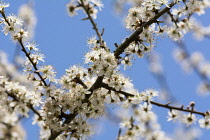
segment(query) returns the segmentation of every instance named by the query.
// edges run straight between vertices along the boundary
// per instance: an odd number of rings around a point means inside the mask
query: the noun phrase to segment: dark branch
[[[126,38],[126,40],[116,49],[114,54],[116,58],[119,58],[120,54],[122,54],[124,51],[129,45],[131,43],[136,40],[138,36],[142,33],[144,28],[147,27],[152,24],[156,22],[158,18],[162,16],[164,14],[168,12],[175,4],[176,3],[171,2],[173,3],[169,4],[169,7],[166,7],[157,14],[156,14],[154,18],[150,19],[149,21],[142,24],[142,26],[137,29],[130,37]]]
[[[95,31],[99,39],[100,44],[102,48],[105,48],[105,45],[103,40],[102,35],[104,32],[104,30],[102,30],[102,33],[100,33],[96,23],[94,21],[91,15],[90,14],[89,9],[88,11],[87,5],[84,4],[83,0],[81,0],[81,5],[82,7],[85,11],[88,17],[88,18],[90,21],[93,27],[93,28]]]
[[[32,58],[31,58],[29,53],[26,51],[25,47],[22,42],[22,39],[18,40],[22,48],[21,50],[25,53],[26,57],[28,58],[35,70],[34,74],[35,72],[37,74],[44,85],[44,86],[48,86],[44,79],[40,73],[41,72],[36,71],[38,70],[36,63],[33,62]]]
[[[19,39],[18,40],[18,41],[20,45],[22,48],[21,50],[24,52],[26,57],[28,58],[35,70],[34,74],[35,73],[36,73],[44,85],[45,86],[47,86],[47,84],[42,76],[39,72],[37,72],[38,69],[36,63],[33,62],[32,58],[31,58],[29,53],[27,52],[23,44],[22,39],[23,38]],[[10,24],[6,17],[5,13],[3,12],[5,11],[1,12],[1,14],[5,21],[8,25],[9,27],[10,25]]]

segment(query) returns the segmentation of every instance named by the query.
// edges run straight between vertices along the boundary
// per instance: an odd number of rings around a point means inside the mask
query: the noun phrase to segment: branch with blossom
[[[137,29],[129,38],[125,38],[127,39],[120,45],[118,47],[115,52],[115,57],[118,58],[121,53],[124,52],[124,51],[129,45],[130,44],[137,39],[138,36],[143,32],[144,28],[146,28],[152,24],[157,22],[159,21],[157,21],[159,17],[160,17],[164,14],[168,12],[175,4],[173,1],[168,7],[166,7],[160,11],[159,10],[158,14],[156,14],[153,18],[146,22],[142,22],[142,26],[141,24],[139,28],[137,28]]]
[[[25,53],[25,55],[28,59],[34,68],[35,69],[34,73],[36,73],[41,80],[44,85],[47,86],[47,84],[42,76],[38,70],[37,66],[38,62],[37,60],[42,60],[41,56],[40,58],[35,58],[37,59],[33,60],[30,55],[31,55],[25,48],[24,43],[23,45],[22,38],[25,37],[23,36],[27,34],[27,32],[20,28],[19,30],[21,30],[15,34],[14,32],[14,40],[17,40],[22,48],[21,50]],[[5,25],[4,29],[8,28],[8,30],[9,28],[12,33],[14,29],[12,28],[16,28],[14,27],[16,26],[11,24],[18,24],[14,21],[19,19],[16,17],[14,16],[10,19],[8,20],[5,14],[4,10],[1,10],[0,12],[2,16],[3,17],[6,24]],[[36,50],[35,46],[33,45],[30,46],[31,51],[32,49]],[[16,20],[15,17],[16,18],[17,18]],[[15,18],[13,19],[12,18],[13,18]]]

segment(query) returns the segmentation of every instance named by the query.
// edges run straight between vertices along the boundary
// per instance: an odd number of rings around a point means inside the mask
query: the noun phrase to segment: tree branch
[[[84,0],[81,0],[81,5],[85,11],[93,27],[93,28],[95,31],[99,39],[100,46],[104,48],[105,48],[105,45],[101,34],[98,29],[97,25],[94,21],[89,12],[89,11],[83,1]],[[90,94],[86,94],[85,97],[86,102],[88,102],[88,100],[91,96],[93,93],[93,91],[101,87],[101,86],[104,76],[98,76],[96,80],[93,85],[92,85],[88,91],[92,92]],[[71,122],[78,114],[77,110],[75,113],[67,115],[62,115],[62,117],[66,119],[63,124],[67,124]],[[61,131],[59,132],[51,130],[51,134],[49,138],[49,140],[53,140],[62,133]],[[82,85],[85,89],[88,88],[80,79],[76,78],[73,80],[78,83]]]
[[[170,109],[171,111],[172,109],[181,111],[186,112],[192,113],[196,114],[201,115],[204,117],[206,116],[206,113],[195,111],[196,110],[185,109],[182,107],[169,106],[169,104],[163,104],[152,101],[150,101],[151,104],[161,107]]]
[[[30,56],[30,55],[26,50],[23,44],[22,39],[23,38],[19,39],[18,40],[18,41],[20,45],[22,48],[21,50],[24,52],[26,57],[28,58],[35,70],[34,74],[35,73],[36,73],[44,85],[45,86],[47,86],[47,84],[44,79],[40,73],[41,72],[37,72],[38,69],[36,63],[34,63],[31,57]],[[5,21],[8,25],[9,27],[10,25],[10,24],[6,17],[5,13],[3,12],[5,11],[1,12],[1,14]]]
[[[34,108],[32,104],[28,104],[27,107],[33,111],[31,112],[33,112],[37,115],[38,115],[41,120],[42,117],[38,111]],[[6,92],[8,96],[14,99],[15,101],[20,102],[18,98],[14,95],[8,92]]]
[[[87,7],[84,3],[83,0],[81,0],[81,5],[82,7],[85,11],[88,17],[88,18],[90,21],[93,27],[93,28],[95,31],[99,39],[99,42],[102,48],[105,48],[106,47],[103,40],[102,35],[102,33],[100,33],[96,23],[94,21],[91,15],[90,14],[90,13]]]
[[[102,81],[104,76],[99,76],[91,87],[88,91],[92,92],[90,93],[92,94],[86,94],[85,97],[85,101],[83,102],[88,102],[88,100],[91,96],[93,93],[93,91],[101,87],[102,85]],[[63,118],[65,118],[65,120],[63,124],[63,125],[68,124],[78,115],[78,113],[76,110],[75,112],[71,114],[66,114],[64,113],[60,116]],[[57,138],[62,132],[63,131],[57,131],[51,130],[51,134],[48,140],[53,140]],[[84,87],[88,87],[79,79],[76,79],[76,81]]]
[[[68,124],[76,117],[78,113],[76,112],[77,113],[66,115],[68,114],[62,115],[65,116],[66,120],[64,121],[63,125]],[[57,138],[62,132],[63,131],[58,131],[60,132],[52,130],[51,129],[51,134],[49,138],[47,139],[49,140],[53,140]]]
[[[150,101],[151,104],[161,107],[166,108],[171,110],[172,109],[182,111],[196,114],[204,116],[206,116],[206,113],[200,112],[193,110],[189,109],[185,109],[182,107],[177,107],[168,105],[171,103],[163,104],[152,101]],[[117,92],[126,96],[127,97],[132,97],[135,95],[124,91],[117,91]],[[103,87],[109,90],[116,91],[114,88],[110,87],[106,84],[103,84]]]
[[[160,11],[160,12],[156,14],[154,18],[151,19],[147,22],[142,24],[142,26],[137,29],[130,37],[126,38],[126,40],[120,45],[118,47],[115,51],[114,54],[116,58],[119,58],[120,54],[122,54],[124,51],[129,45],[131,43],[136,40],[138,36],[142,33],[144,28],[156,22],[158,18],[162,16],[164,14],[168,12],[175,4],[176,3],[171,2],[173,3],[169,4],[169,7],[166,7]]]
[[[101,87],[102,87],[108,90],[117,92],[126,96],[126,98],[134,96],[135,95],[127,92],[126,92],[119,90],[121,91],[118,91],[114,88],[113,87],[109,87],[108,84],[104,83],[102,83]]]
[[[34,63],[31,57],[30,56],[30,55],[26,50],[22,42],[22,39],[18,40],[22,48],[21,50],[24,52],[26,57],[28,58],[35,70],[34,74],[35,72],[37,74],[44,85],[44,86],[48,86],[44,79],[40,73],[39,71],[38,73],[38,69],[36,63]]]

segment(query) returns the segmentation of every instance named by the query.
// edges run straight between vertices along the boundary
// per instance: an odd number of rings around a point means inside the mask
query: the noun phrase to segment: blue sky
[[[79,12],[79,16],[71,17],[67,15],[65,4],[69,1],[65,0],[61,1],[55,0],[35,0],[35,4],[34,6],[36,14],[38,20],[35,33],[35,40],[46,57],[46,64],[53,65],[58,73],[58,78],[62,75],[68,67],[77,64],[83,64],[83,56],[88,50],[86,43],[87,38],[88,38],[95,34],[89,21],[80,20],[86,16],[83,13]],[[161,62],[163,65],[165,75],[170,88],[173,94],[182,105],[188,105],[190,101],[196,101],[196,109],[200,111],[205,111],[210,107],[209,96],[203,97],[198,96],[196,92],[197,85],[201,82],[199,78],[193,71],[191,74],[186,74],[172,56],[173,50],[177,47],[167,38],[165,38],[160,40],[153,54],[158,53],[161,57]],[[112,51],[114,48],[114,43],[120,44],[122,40],[129,36],[130,32],[125,29],[122,16],[114,14],[113,5],[113,0],[103,2],[105,7],[98,15],[98,19],[96,21],[100,30],[105,29],[104,35],[103,37]],[[147,88],[152,88],[159,89],[157,82],[148,70],[148,64],[146,58],[136,59],[134,66],[125,71],[122,72],[131,77],[136,88],[141,91]],[[203,42],[193,41],[192,35],[188,35],[185,37],[187,46],[190,52],[197,51],[201,51],[204,55],[206,59],[210,59],[209,53],[210,51],[209,44],[209,40],[204,40]],[[96,135],[95,139],[105,140],[110,139],[115,139],[118,130],[113,128],[118,128],[118,125],[106,120],[100,123],[103,131],[100,135]],[[168,110],[162,108],[154,107],[154,111],[158,113],[158,119],[161,124],[163,130],[172,134],[175,124],[167,121],[166,115]],[[0,35],[0,49],[7,52],[10,59],[11,60],[14,54],[15,47],[16,47],[9,37],[10,36],[4,36],[2,32]],[[25,128],[27,129],[28,135],[27,139],[34,140],[38,139],[38,131],[36,126],[31,126],[31,121],[24,120],[23,123]],[[16,13],[18,8],[21,4],[27,3],[27,0],[5,0],[5,2],[9,2],[11,6],[5,10],[7,14]],[[209,9],[208,12],[205,16],[199,17],[203,24],[207,25],[210,23],[206,19],[209,15]],[[203,129],[203,133],[202,140],[207,140],[210,135],[209,131]],[[198,122],[197,124],[193,126],[198,126]]]

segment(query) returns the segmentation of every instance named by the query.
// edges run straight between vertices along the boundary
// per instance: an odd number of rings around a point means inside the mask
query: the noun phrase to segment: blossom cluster
[[[92,127],[88,120],[91,118],[97,118],[102,117],[105,111],[106,104],[115,103],[119,103],[127,98],[123,94],[119,92],[124,89],[129,90],[129,88],[133,88],[129,80],[122,75],[114,74],[110,77],[104,79],[104,86],[100,88],[93,91],[89,90],[95,81],[96,77],[92,77],[88,72],[88,70],[79,66],[75,66],[75,65],[66,70],[66,75],[62,76],[59,82],[62,87],[60,88],[55,88],[50,89],[50,97],[52,97],[45,102],[43,107],[40,111],[42,117],[44,121],[38,121],[38,117],[36,120],[41,128],[47,128],[42,130],[42,138],[48,138],[50,134],[50,130],[57,131],[61,131],[67,134],[74,132],[74,137],[82,137],[89,136],[93,134]],[[71,123],[67,125],[65,122],[69,120],[67,119],[71,119]],[[70,116],[75,114],[78,116],[72,119]],[[107,81],[109,84],[105,85]],[[116,88],[118,90],[113,90]],[[91,76],[92,78],[88,78]]]
[[[120,127],[120,135],[118,135],[118,139],[124,140],[127,139],[163,139],[170,140],[179,138],[181,139],[185,139],[189,140],[198,138],[200,136],[200,132],[197,130],[192,128],[188,128],[189,132],[185,132],[185,134],[184,135],[179,132],[179,133],[175,132],[173,137],[165,134],[165,132],[161,130],[161,127],[158,121],[157,115],[151,110],[152,108],[152,104],[148,102],[145,102],[139,105],[133,106],[131,105],[133,104],[128,104],[125,102],[123,102],[122,107],[117,113],[118,117],[120,117],[122,121],[121,120]],[[199,119],[194,115],[196,114],[189,113],[183,114],[179,111],[171,109],[168,113],[168,121],[170,121],[177,122],[177,121],[181,122],[187,126],[189,126],[197,122],[198,122],[201,128],[205,128],[209,129],[210,125],[209,112],[206,112],[206,116],[203,118]],[[194,102],[191,102],[190,107],[191,105],[191,107],[193,111]],[[191,131],[195,131],[192,134]],[[155,96],[150,96],[153,97]]]
[[[113,70],[116,69],[117,65],[117,61],[115,59],[114,54],[103,48],[93,48],[92,50],[85,55],[85,62],[86,64],[91,63],[90,65],[91,67],[89,70],[89,71],[91,74],[100,76],[105,75],[106,77],[110,77],[113,73]]]
[[[156,41],[159,36],[167,36],[171,39],[175,41],[179,41],[186,33],[190,31],[194,31],[196,36],[197,35],[203,36],[208,35],[208,32],[199,30],[198,24],[196,24],[195,19],[190,15],[194,14],[201,15],[205,13],[204,9],[210,7],[210,1],[207,0],[203,1],[196,0],[188,1],[184,1],[182,5],[180,0],[171,2],[170,4],[168,0],[155,0],[151,1],[144,0],[140,1],[132,1],[136,6],[129,9],[129,11],[125,20],[126,28],[132,31],[137,31],[143,28],[143,30],[137,38],[126,48],[125,53],[128,54],[135,54],[139,57],[143,57],[145,53],[146,54],[153,51]],[[168,14],[162,22],[160,18],[157,21],[156,17],[162,13],[160,12],[169,8]],[[132,65],[130,62],[131,58],[127,58],[123,61],[123,64],[127,64]],[[175,3],[179,3],[177,7],[172,9]],[[149,25],[144,25],[149,21],[154,21]]]
[[[204,117],[200,119],[197,118],[195,114],[190,113],[186,114],[181,113],[180,111],[174,110],[170,110],[168,113],[168,121],[179,121],[188,126],[193,124],[197,122],[197,120],[201,128],[203,128],[210,129],[210,120],[209,111],[207,111],[205,117]],[[193,111],[193,108],[195,104],[196,103],[192,102],[190,103],[190,107]]]
[[[11,34],[13,40],[19,40],[25,37],[27,37],[28,32],[23,29],[22,27],[22,23],[23,21],[18,17],[12,14],[8,16],[7,15],[7,19],[6,17],[5,19],[4,8],[9,7],[9,4],[6,4],[1,2],[1,6],[0,13],[3,14],[4,18],[1,18],[0,21],[1,24],[3,29],[2,31],[3,31],[5,35]]]
[[[20,131],[16,130],[21,127],[19,124],[19,118],[23,116],[28,117],[29,109],[34,109],[34,107],[38,107],[42,102],[41,99],[41,95],[36,93],[32,90],[32,87],[29,91],[25,86],[21,85],[17,82],[13,82],[4,76],[0,76],[0,87],[1,93],[0,95],[1,99],[0,106],[2,113],[1,117],[0,118],[1,126],[0,124],[1,130],[1,135],[0,137],[3,139],[7,137],[7,135],[8,131],[12,131],[10,136],[9,139],[23,139],[24,137],[24,133],[20,128]]]
[[[155,48],[154,42],[156,38],[154,36],[154,27],[155,29],[154,23],[153,25],[148,27],[149,28],[144,28],[142,33],[140,35],[138,39],[137,39],[133,42],[125,49],[125,53],[128,54],[135,54],[139,57],[141,58],[144,57],[145,54],[148,54],[153,51],[154,46]]]
[[[121,115],[123,111],[123,115],[118,116],[122,119],[122,122],[120,123],[120,127],[122,130],[120,137],[119,135],[118,138],[119,140],[123,140],[140,139],[158,139],[171,140],[171,138],[165,134],[165,132],[161,130],[161,128],[157,120],[157,116],[156,115],[151,109],[152,109],[152,105],[150,103],[146,103],[145,101],[145,103],[138,106],[132,107],[133,106],[128,107],[130,108],[129,110],[127,106],[124,111],[122,110],[120,110]],[[132,113],[128,113],[127,111],[130,111],[130,109]]]
[[[0,99],[1,97],[0,106],[1,113],[0,118],[0,128],[1,132],[0,139],[17,139],[21,140],[25,138],[25,133],[19,121],[23,116],[23,115],[27,117],[28,117],[29,109],[31,109],[38,106],[42,103],[40,94],[36,94],[34,89],[30,82],[27,78],[27,75],[19,73],[15,66],[12,64],[8,62],[6,54],[4,52],[0,52],[0,74],[1,72],[0,79]]]

